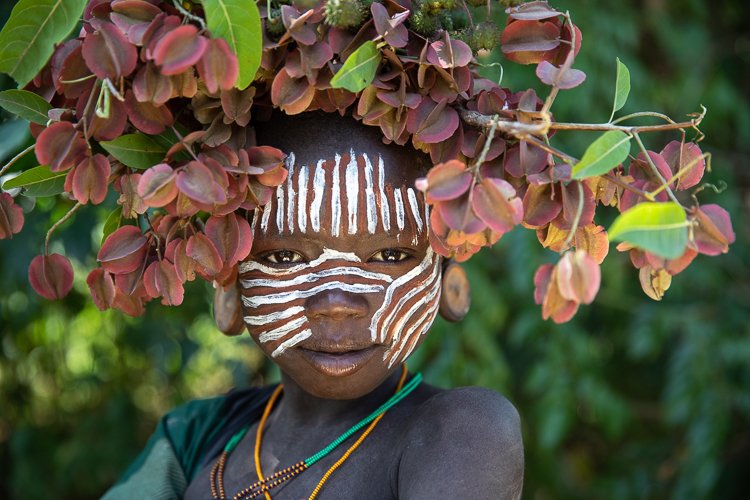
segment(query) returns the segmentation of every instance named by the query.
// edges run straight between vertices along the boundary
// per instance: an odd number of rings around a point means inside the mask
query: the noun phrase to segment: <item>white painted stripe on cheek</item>
[[[331,214],[332,220],[331,235],[337,238],[340,234],[341,215],[340,182],[340,164],[341,156],[337,153],[335,156],[335,165],[333,171],[333,175],[331,191],[332,192],[331,203]]]
[[[294,225],[295,205],[296,194],[293,183],[293,178],[295,163],[295,154],[291,152],[287,159],[287,166],[288,170],[287,181],[287,223],[290,233],[294,233],[295,223]]]
[[[297,334],[290,339],[280,344],[272,353],[272,357],[276,358],[282,354],[287,349],[305,340],[311,336],[312,332],[308,329]]]
[[[245,289],[261,287],[276,288],[284,288],[290,286],[296,286],[302,284],[315,282],[331,276],[342,276],[349,275],[367,279],[389,283],[393,281],[392,277],[386,274],[370,272],[354,267],[336,267],[331,269],[303,274],[291,279],[281,280],[279,278],[265,279],[252,279],[240,280],[241,286]]]
[[[397,223],[399,230],[403,230],[405,226],[405,209],[401,192],[401,188],[394,190],[394,201]]]
[[[277,328],[262,332],[259,335],[259,343],[265,343],[280,339],[289,333],[299,328],[305,324],[307,319],[304,315],[302,317],[292,320]]]
[[[358,172],[357,158],[353,150],[350,150],[350,160],[347,166],[345,176],[346,195],[347,199],[348,221],[348,234],[357,234],[357,228],[358,202],[359,195]]]
[[[244,321],[247,325],[256,326],[260,326],[277,321],[290,318],[304,311],[303,306],[295,306],[284,310],[263,315],[252,315],[244,317]]]
[[[426,301],[431,299],[439,288],[439,282],[438,278],[439,274],[439,260],[435,258],[435,262],[430,276],[410,290],[399,300],[395,307],[392,307],[388,315],[385,317],[381,326],[381,331],[386,332],[390,329],[392,323],[397,316],[401,316],[400,317],[394,328],[395,332],[394,337],[394,343],[399,338],[404,324]],[[424,293],[429,289],[431,290],[419,301],[412,305],[410,309],[405,313],[399,313],[404,305],[418,294]]]
[[[300,291],[299,290],[251,297],[243,296],[243,303],[248,307],[254,308],[269,304],[281,304],[291,302],[295,300],[307,298],[321,292],[335,289],[353,293],[377,293],[383,291],[384,287],[380,285],[350,284],[338,281],[335,281],[319,285],[308,290]]]
[[[420,216],[420,212],[417,199],[416,194],[412,188],[407,188],[407,196],[409,203],[417,228],[418,232],[421,233],[423,228],[423,222]]]
[[[279,185],[277,189],[277,200],[276,223],[279,234],[283,231],[284,225],[284,218],[285,214],[284,205],[284,192],[283,185]]]
[[[325,188],[325,171],[323,167],[324,160],[319,160],[316,166],[313,183],[313,187],[314,195],[310,210],[310,219],[311,227],[314,232],[320,232],[320,213],[323,201],[323,197]]]
[[[381,155],[378,158],[378,188],[381,205],[381,212],[382,224],[385,231],[390,231],[390,212],[388,199],[385,193],[384,187],[385,183],[384,178],[385,174],[383,161]]]
[[[374,234],[377,226],[377,213],[376,200],[374,191],[373,172],[373,167],[368,156],[365,152],[363,155],[365,163],[366,193],[365,191],[366,201],[367,229],[370,234]]]
[[[400,354],[405,346],[413,339],[422,335],[429,330],[436,316],[438,308],[439,301],[435,301],[431,306],[415,323],[412,327],[410,327],[401,344],[395,353],[391,354],[391,349],[384,354],[384,361],[388,356],[392,356],[388,364],[389,368],[393,366],[399,359],[403,360],[407,359],[416,346],[417,342],[412,342],[407,352],[402,357]]]
[[[298,178],[298,223],[300,232],[305,233],[307,225],[307,200],[308,178],[308,166],[302,166]]]

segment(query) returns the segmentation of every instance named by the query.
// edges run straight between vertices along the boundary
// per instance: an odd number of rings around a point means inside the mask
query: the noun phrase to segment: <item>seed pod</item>
[[[329,0],[326,4],[324,14],[326,19],[326,23],[332,26],[343,29],[354,29],[359,27],[365,19],[367,10],[359,0]]]
[[[265,25],[267,33],[270,37],[275,39],[283,35],[286,30],[282,22],[281,13],[280,9],[276,8],[272,8],[269,13],[269,17],[265,19]]]
[[[455,9],[450,11],[450,16],[452,21],[453,29],[456,30],[463,30],[469,26],[469,19],[467,14],[465,10],[461,9]]]
[[[440,21],[437,16],[428,14],[418,9],[410,18],[410,27],[416,32],[427,37],[431,37],[441,26]]]
[[[499,42],[503,31],[493,22],[489,21],[484,21],[476,26],[473,35],[474,43],[469,45],[473,48],[472,44],[478,48],[474,50],[484,49],[487,50],[492,50]]]

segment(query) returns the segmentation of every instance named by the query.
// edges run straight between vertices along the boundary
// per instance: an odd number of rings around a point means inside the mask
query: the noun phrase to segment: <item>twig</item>
[[[179,0],[172,0],[175,7],[182,15],[191,20],[198,23],[201,27],[202,30],[206,30],[207,27],[205,21],[201,18],[191,13],[187,10],[180,4]]]
[[[617,176],[610,173],[608,173],[601,176],[608,181],[645,199],[649,201],[654,201],[654,197],[649,193],[634,187],[618,178]]]
[[[633,118],[644,117],[654,117],[663,119],[667,122],[672,124],[676,123],[668,116],[664,114],[655,112],[636,112],[613,120],[609,123],[616,124]]]
[[[57,228],[71,217],[83,204],[78,202],[62,217],[49,229],[46,235],[45,240],[45,255],[49,255],[49,242],[52,235]]]
[[[35,145],[36,144],[32,144],[16,155],[5,165],[0,169],[0,176],[2,175],[14,164],[29,152],[34,149]]]
[[[566,163],[572,166],[579,161],[577,159],[543,141],[540,140],[533,136],[529,136],[523,139],[523,140],[534,146],[539,148],[561,159]]]
[[[666,180],[659,171],[650,156],[638,133],[634,133],[633,135],[647,162],[652,172],[659,180],[662,185],[666,190],[671,200],[684,209],[682,205],[678,200],[671,189],[668,185]]]
[[[490,149],[497,127],[498,119],[498,115],[493,115],[491,122],[483,148],[473,167],[475,176],[477,175],[481,166],[485,161],[487,155]]]

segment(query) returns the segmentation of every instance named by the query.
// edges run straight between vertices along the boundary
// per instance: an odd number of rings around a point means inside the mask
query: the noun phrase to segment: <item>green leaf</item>
[[[262,53],[262,36],[260,15],[255,0],[200,0],[203,5],[206,18],[207,26],[213,37],[222,37],[238,57],[239,69],[239,75],[235,86],[240,89],[244,89],[254,80],[256,72],[259,67]]]
[[[48,120],[47,112],[51,109],[51,105],[40,96],[30,91],[10,89],[0,92],[0,106],[9,112],[16,115],[21,118],[42,125],[46,125]]]
[[[333,77],[330,83],[333,88],[344,88],[354,93],[361,91],[373,81],[380,61],[381,56],[376,44],[372,41],[366,41],[351,54],[340,69]]]
[[[643,202],[618,215],[608,232],[610,240],[623,241],[660,256],[669,259],[677,258],[684,253],[688,239],[688,224],[685,211],[677,204],[673,202]]]
[[[102,245],[107,237],[117,229],[121,226],[122,218],[122,207],[118,206],[110,212],[105,221],[103,227],[103,232],[101,242]]]
[[[46,166],[38,166],[27,170],[3,184],[3,189],[7,190],[9,189],[23,187],[25,196],[32,197],[40,197],[53,196],[63,192],[65,180],[68,172],[53,172]]]
[[[0,33],[0,71],[11,75],[21,88],[29,83],[45,65],[53,53],[54,45],[68,36],[78,23],[88,0],[20,0],[13,9],[9,19]]]
[[[617,58],[616,61],[617,65],[615,93],[612,113],[609,121],[611,122],[614,117],[615,112],[621,109],[625,104],[628,98],[631,89],[630,80],[630,74],[626,65]]]
[[[605,132],[588,147],[580,161],[572,168],[572,177],[575,179],[581,179],[601,175],[607,172],[619,164],[626,159],[630,151],[630,143],[631,137],[622,131],[615,130]]]
[[[135,133],[121,136],[111,141],[103,141],[99,144],[120,162],[129,167],[143,170],[159,163],[163,160],[167,151],[166,147],[153,137]]]

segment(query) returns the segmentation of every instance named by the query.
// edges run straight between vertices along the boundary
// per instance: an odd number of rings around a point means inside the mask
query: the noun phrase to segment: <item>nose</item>
[[[310,319],[328,319],[338,321],[365,317],[369,310],[368,300],[363,295],[345,291],[333,289],[318,293],[308,298],[305,302],[306,316]]]

